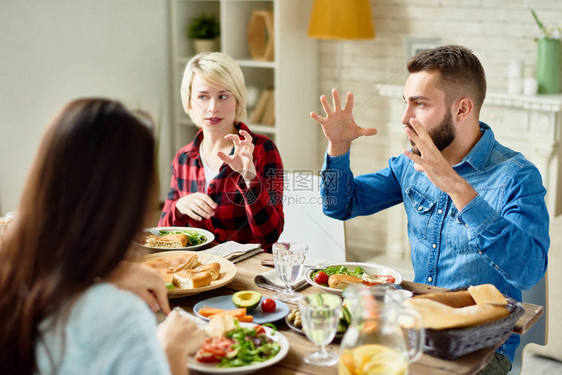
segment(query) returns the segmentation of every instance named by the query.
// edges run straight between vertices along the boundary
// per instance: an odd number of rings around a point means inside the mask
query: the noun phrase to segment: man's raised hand
[[[345,106],[342,110],[339,93],[336,89],[332,89],[333,110],[324,94],[321,96],[320,100],[326,116],[322,117],[314,112],[310,113],[311,118],[321,125],[324,133],[329,142],[328,151],[328,155],[335,156],[343,154],[349,150],[352,141],[361,136],[368,136],[375,135],[378,131],[374,128],[362,128],[357,125],[353,118],[353,94],[348,91]]]

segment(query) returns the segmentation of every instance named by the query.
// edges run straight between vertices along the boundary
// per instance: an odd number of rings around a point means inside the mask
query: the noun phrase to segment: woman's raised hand
[[[233,134],[229,134],[225,136],[225,139],[230,140],[234,143],[235,150],[233,155],[228,155],[223,152],[218,152],[218,157],[231,167],[231,169],[239,173],[244,179],[248,188],[257,174],[253,159],[254,146],[251,135],[246,130],[240,130],[239,134],[245,138],[242,140],[239,135]]]
[[[195,192],[179,198],[176,204],[176,209],[181,213],[188,216],[193,219],[199,221],[203,220],[203,218],[208,219],[214,216],[217,205],[209,195],[199,192]]]
[[[324,94],[321,96],[320,100],[326,116],[322,117],[314,112],[310,113],[311,118],[321,125],[324,133],[329,142],[328,154],[334,156],[343,154],[349,150],[352,141],[361,136],[368,136],[377,134],[377,130],[373,128],[361,128],[355,122],[353,116],[353,94],[348,91],[345,106],[342,110],[339,93],[336,89],[332,89],[333,110]]]

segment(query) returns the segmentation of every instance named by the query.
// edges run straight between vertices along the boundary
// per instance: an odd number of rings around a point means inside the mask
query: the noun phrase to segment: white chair
[[[520,374],[523,363],[522,359],[525,348],[528,344],[533,343],[540,345],[546,345],[547,341],[547,326],[546,324],[548,312],[548,306],[547,302],[548,298],[548,284],[546,280],[548,279],[548,271],[543,278],[534,286],[530,289],[522,292],[522,298],[523,302],[544,306],[543,314],[535,324],[521,338],[521,342],[516,351],[510,374]]]
[[[344,262],[346,251],[344,222],[327,217],[322,211],[322,200],[320,196],[320,176],[299,172],[292,172],[286,171],[284,188],[283,205],[285,221],[284,230],[279,238],[279,242],[288,241],[304,242],[309,248],[308,256],[332,262]]]
[[[559,271],[562,267],[562,215],[552,218],[550,225],[550,247],[548,257],[548,270],[544,279],[536,286],[523,294],[523,301],[543,305],[545,308],[544,314],[531,330],[522,337],[522,343],[516,355],[512,372],[514,374],[519,374],[520,368],[516,368],[515,364],[520,364],[522,368],[527,366],[522,366],[520,354],[523,350],[525,344],[532,343],[524,351],[544,357],[553,359],[562,362],[562,329],[560,329],[559,318],[562,314],[562,272]],[[536,373],[536,369],[531,369],[532,373]],[[524,372],[527,373],[527,367]]]

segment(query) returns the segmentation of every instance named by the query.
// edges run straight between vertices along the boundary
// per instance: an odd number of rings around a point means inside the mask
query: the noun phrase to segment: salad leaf
[[[206,241],[206,237],[201,233],[196,231],[190,230],[175,230],[173,231],[159,230],[160,234],[163,236],[171,234],[186,234],[188,237],[188,246],[198,245],[203,243]]]
[[[319,272],[325,272],[329,276],[336,274],[341,274],[354,276],[360,278],[365,272],[361,267],[349,268],[342,265],[332,265],[334,266],[329,266],[324,269],[316,271],[310,276],[314,281],[314,276]]]
[[[281,350],[279,343],[273,341],[263,333],[258,334],[256,328],[250,328],[240,327],[238,322],[235,321],[236,328],[227,333],[226,337],[234,340],[236,344],[232,344],[232,348],[237,354],[231,358],[225,357],[219,362],[218,367],[239,367],[263,362],[272,358]],[[276,331],[276,327],[271,324],[266,325],[270,327]]]

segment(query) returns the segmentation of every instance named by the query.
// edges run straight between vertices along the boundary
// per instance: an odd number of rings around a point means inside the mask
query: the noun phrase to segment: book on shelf
[[[263,123],[267,116],[269,120],[271,116],[270,111],[270,107],[272,106],[273,100],[273,88],[265,88],[261,93],[257,103],[253,111],[249,117],[251,123],[255,124],[259,124]]]
[[[275,121],[275,113],[274,96],[274,91],[275,90],[271,89],[271,93],[268,97],[268,102],[262,118],[261,123],[265,125],[273,126]]]
[[[261,93],[258,100],[256,105],[250,117],[250,122],[256,124],[260,123],[261,120],[265,111],[268,101],[268,97],[271,93],[267,90],[269,89],[264,89]]]

